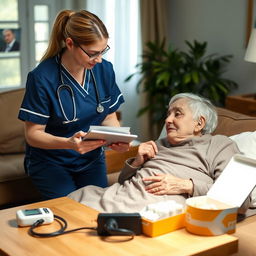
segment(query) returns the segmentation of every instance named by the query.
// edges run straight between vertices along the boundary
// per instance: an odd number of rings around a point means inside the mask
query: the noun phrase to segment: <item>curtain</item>
[[[167,7],[167,0],[140,0],[140,8],[141,30],[141,35],[142,51],[145,47],[145,44],[149,41],[161,41],[167,34],[167,17],[166,13]],[[148,113],[143,115],[142,120],[142,128],[145,132],[144,136],[148,139],[157,139],[159,135],[159,131],[156,127],[152,125],[152,122],[150,117],[150,113]],[[148,101],[147,95],[145,93],[141,95],[141,107],[145,106],[146,101]]]
[[[140,4],[141,6],[140,10],[141,22],[141,27],[142,45],[144,46],[146,42],[151,41],[162,40],[165,36],[166,38],[166,27],[167,19],[166,15],[167,5],[166,0],[140,0]]]

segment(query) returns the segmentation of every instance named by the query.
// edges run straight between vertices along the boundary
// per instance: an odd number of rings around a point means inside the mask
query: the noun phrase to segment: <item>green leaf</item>
[[[188,74],[185,74],[183,78],[183,82],[184,84],[188,84],[191,80],[191,76],[190,73],[186,73]]]
[[[198,84],[199,82],[199,75],[197,71],[193,71],[195,72],[192,72],[192,78],[195,84]]]
[[[135,73],[130,75],[123,81],[128,82],[130,79],[131,81],[131,78],[137,73]]]
[[[210,99],[214,104],[219,105],[223,104],[228,93],[238,87],[237,83],[225,77],[224,75],[233,56],[231,54],[221,55],[215,53],[207,55],[207,42],[200,42],[196,40],[192,41],[185,41],[188,50],[183,51],[179,49],[175,49],[171,44],[167,46],[167,42],[165,38],[161,41],[150,41],[146,43],[142,56],[142,61],[135,66],[136,72],[127,76],[126,82],[130,81],[137,74],[139,79],[136,85],[137,92],[144,91],[148,96],[147,105],[139,110],[138,114],[141,115],[147,112],[149,113],[153,123],[164,120],[166,108],[171,97],[176,94],[182,92],[191,92],[202,95]]]

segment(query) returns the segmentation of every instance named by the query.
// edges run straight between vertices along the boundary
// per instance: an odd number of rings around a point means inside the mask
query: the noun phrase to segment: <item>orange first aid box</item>
[[[181,228],[184,228],[185,217],[185,213],[182,213],[180,214],[162,219],[156,221],[152,221],[145,218],[142,218],[142,232],[146,235],[152,237],[153,237],[168,233]]]
[[[255,186],[256,184],[256,160],[243,156],[245,155],[238,154],[233,157],[219,177],[208,192],[206,196],[193,197],[186,200],[185,226],[187,231],[199,235],[205,235],[209,236],[216,235],[220,235],[226,233],[230,234],[235,232],[237,217],[237,209],[241,206]]]

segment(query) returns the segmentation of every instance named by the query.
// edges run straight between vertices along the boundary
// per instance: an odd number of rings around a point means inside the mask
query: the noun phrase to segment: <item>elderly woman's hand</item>
[[[142,180],[146,182],[151,182],[150,185],[145,185],[145,190],[150,193],[157,195],[163,195],[167,194],[170,195],[174,195],[186,193],[190,195],[194,194],[193,193],[193,183],[191,180],[187,179],[182,179],[174,176],[170,174],[162,175],[164,174],[157,174],[154,176],[150,176]]]
[[[129,151],[130,145],[129,143],[123,143],[119,142],[121,143],[114,143],[110,145],[108,145],[108,148],[110,148],[115,151],[120,152],[124,152]]]
[[[152,158],[157,154],[158,150],[155,142],[153,141],[147,141],[149,142],[141,143],[138,149],[138,152],[135,159],[131,164],[131,165],[135,167],[139,167],[146,161]]]

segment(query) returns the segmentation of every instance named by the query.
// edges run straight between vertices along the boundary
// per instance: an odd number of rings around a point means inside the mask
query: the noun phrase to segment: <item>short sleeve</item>
[[[47,84],[47,80],[38,76],[36,76],[33,72],[29,72],[26,85],[26,89],[22,104],[19,113],[18,117],[19,119],[24,121],[28,121],[39,124],[46,124],[48,120],[50,115],[50,111],[49,109],[50,105],[49,101],[49,97],[47,97],[47,92],[45,86]]]
[[[123,95],[118,86],[116,83],[116,81],[115,74],[111,63],[112,77],[112,90],[111,103],[109,108],[111,113],[115,112],[118,109],[123,102],[124,104],[124,99]]]

